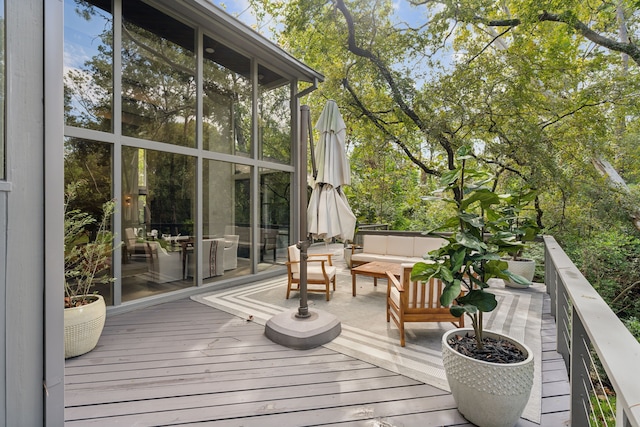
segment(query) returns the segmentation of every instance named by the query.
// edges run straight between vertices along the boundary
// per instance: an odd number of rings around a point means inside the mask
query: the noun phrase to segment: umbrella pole
[[[306,318],[310,316],[308,308],[308,304],[307,277],[307,266],[308,254],[307,250],[310,245],[310,241],[307,239],[298,243],[297,246],[300,250],[301,261],[300,266],[300,305],[297,312],[296,317],[301,318]]]
[[[308,106],[304,105],[301,108],[301,142],[299,151],[300,155],[299,160],[300,164],[299,171],[299,197],[300,213],[299,217],[300,231],[300,237],[302,240],[296,245],[300,250],[301,261],[300,264],[300,306],[295,317],[306,318],[310,316],[308,308],[307,275],[307,266],[308,254],[307,250],[310,244],[307,227],[307,178],[306,174],[307,168],[307,143],[308,139],[307,134],[310,130],[310,114]]]

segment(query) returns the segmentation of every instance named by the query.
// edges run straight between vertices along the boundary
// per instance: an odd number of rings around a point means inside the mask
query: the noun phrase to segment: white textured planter
[[[536,265],[535,260],[525,259],[517,260],[507,259],[508,266],[508,270],[513,273],[522,276],[531,283],[535,274],[535,267]],[[531,285],[521,285],[512,281],[504,280],[506,286],[514,288],[527,288]]]
[[[347,266],[350,269],[352,266],[351,262],[352,248],[353,247],[349,246],[344,248],[344,259]],[[361,248],[356,248],[354,253],[358,253],[363,252]]]
[[[512,427],[517,423],[528,401],[533,384],[534,364],[533,354],[527,346],[511,338],[501,334],[488,331],[484,331],[485,337],[498,338],[504,338],[512,342],[527,354],[527,359],[523,362],[511,364],[499,364],[477,360],[463,355],[450,347],[447,342],[449,336],[456,334],[460,335],[473,334],[473,328],[463,328],[449,331],[442,337],[442,344],[443,362],[448,382],[460,413],[469,421],[480,427]]]
[[[102,295],[95,295],[96,301],[84,306],[69,308],[64,308],[64,334],[65,358],[75,357],[86,353],[92,350],[96,346],[102,332],[104,326],[106,315],[106,306]]]

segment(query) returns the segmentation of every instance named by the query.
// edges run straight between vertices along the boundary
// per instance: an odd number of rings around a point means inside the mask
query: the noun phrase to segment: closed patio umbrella
[[[355,229],[356,219],[342,190],[342,186],[350,184],[350,167],[345,148],[346,126],[335,101],[328,100],[315,127],[320,133],[320,139],[315,151],[315,163],[317,167],[317,174],[308,207],[307,212],[308,231],[314,238],[327,240],[333,237],[338,237],[346,241],[353,240]]]
[[[312,201],[309,206],[305,206],[307,191],[306,173],[307,157],[306,143],[310,142],[314,164],[314,175],[316,175],[316,167],[313,155],[313,144],[311,136],[309,106],[301,105],[301,146],[299,163],[302,169],[299,175],[300,185],[298,189],[300,213],[299,221],[301,241],[297,245],[300,250],[300,306],[296,312],[284,312],[272,317],[265,325],[265,335],[275,342],[294,348],[307,349],[329,342],[341,333],[341,324],[335,315],[319,310],[309,311],[307,296],[307,249],[310,243],[309,235],[328,238],[340,235],[345,239],[353,236],[355,225],[355,219],[339,187],[350,182],[348,162],[344,150],[344,139],[345,127],[341,117],[337,120],[333,114],[339,114],[335,101],[329,101],[317,123],[322,123],[324,118],[334,118],[329,123],[337,123],[337,132],[329,130],[327,135],[322,135],[318,148],[318,158],[322,170],[313,190]],[[328,161],[328,159],[335,159],[337,154],[344,156],[337,163]],[[341,151],[337,152],[330,147],[333,140],[333,147],[341,147]],[[311,227],[306,226],[308,218],[314,223]],[[340,227],[328,226],[339,223]],[[335,173],[337,167],[340,173]]]

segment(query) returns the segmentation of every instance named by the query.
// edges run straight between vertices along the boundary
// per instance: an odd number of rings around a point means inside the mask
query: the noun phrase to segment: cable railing
[[[617,317],[569,258],[552,236],[544,236],[545,250],[545,282],[551,301],[551,311],[556,321],[557,350],[562,356],[569,374],[571,401],[571,423],[572,427],[593,426],[640,427],[640,344]],[[613,390],[605,390],[610,383]]]

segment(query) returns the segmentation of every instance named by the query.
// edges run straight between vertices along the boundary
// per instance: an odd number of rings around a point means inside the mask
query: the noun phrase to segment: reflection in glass
[[[240,71],[248,72],[250,65],[249,59],[206,36],[204,40],[203,104],[203,144],[205,149],[222,153],[249,156],[251,148],[251,122],[252,112],[251,81],[242,75]]]
[[[122,182],[122,233],[124,244],[122,274],[122,300],[126,301],[175,290],[193,285],[194,271],[194,248],[195,158],[187,156],[131,147],[123,147],[122,156],[123,167]]]
[[[275,87],[260,84],[259,91],[259,143],[261,158],[265,160],[274,161],[287,164],[291,164],[291,115],[290,84],[286,84]]]
[[[260,168],[260,192],[261,262],[259,270],[267,269],[270,263],[285,262],[286,254],[285,249],[289,243],[290,216],[291,202],[291,173]]]
[[[205,241],[212,241],[211,257],[206,257],[203,266],[203,276],[206,282],[216,278],[227,278],[251,274],[251,253],[250,200],[251,167],[218,161],[210,160],[203,162],[203,233]],[[222,260],[223,272],[219,270],[219,257],[222,253]],[[222,245],[223,250],[218,249],[215,245]]]
[[[66,137],[64,144],[64,166],[65,187],[72,183],[83,183],[78,187],[77,196],[68,206],[69,210],[77,209],[87,213],[97,220],[102,219],[102,209],[103,203],[113,198],[111,193],[112,177],[112,148],[110,144],[76,138]],[[104,297],[105,301],[109,305],[113,304],[113,283],[97,285],[94,290]],[[87,237],[88,241],[96,239],[97,223],[87,227],[90,233]]]
[[[194,43],[195,33],[193,29],[145,4],[138,0],[128,0],[123,2],[122,45],[122,130],[124,135],[189,147],[195,147],[196,109],[196,92]]]
[[[113,19],[110,0],[64,0],[64,108],[66,125],[110,132],[112,131],[113,67]]]

